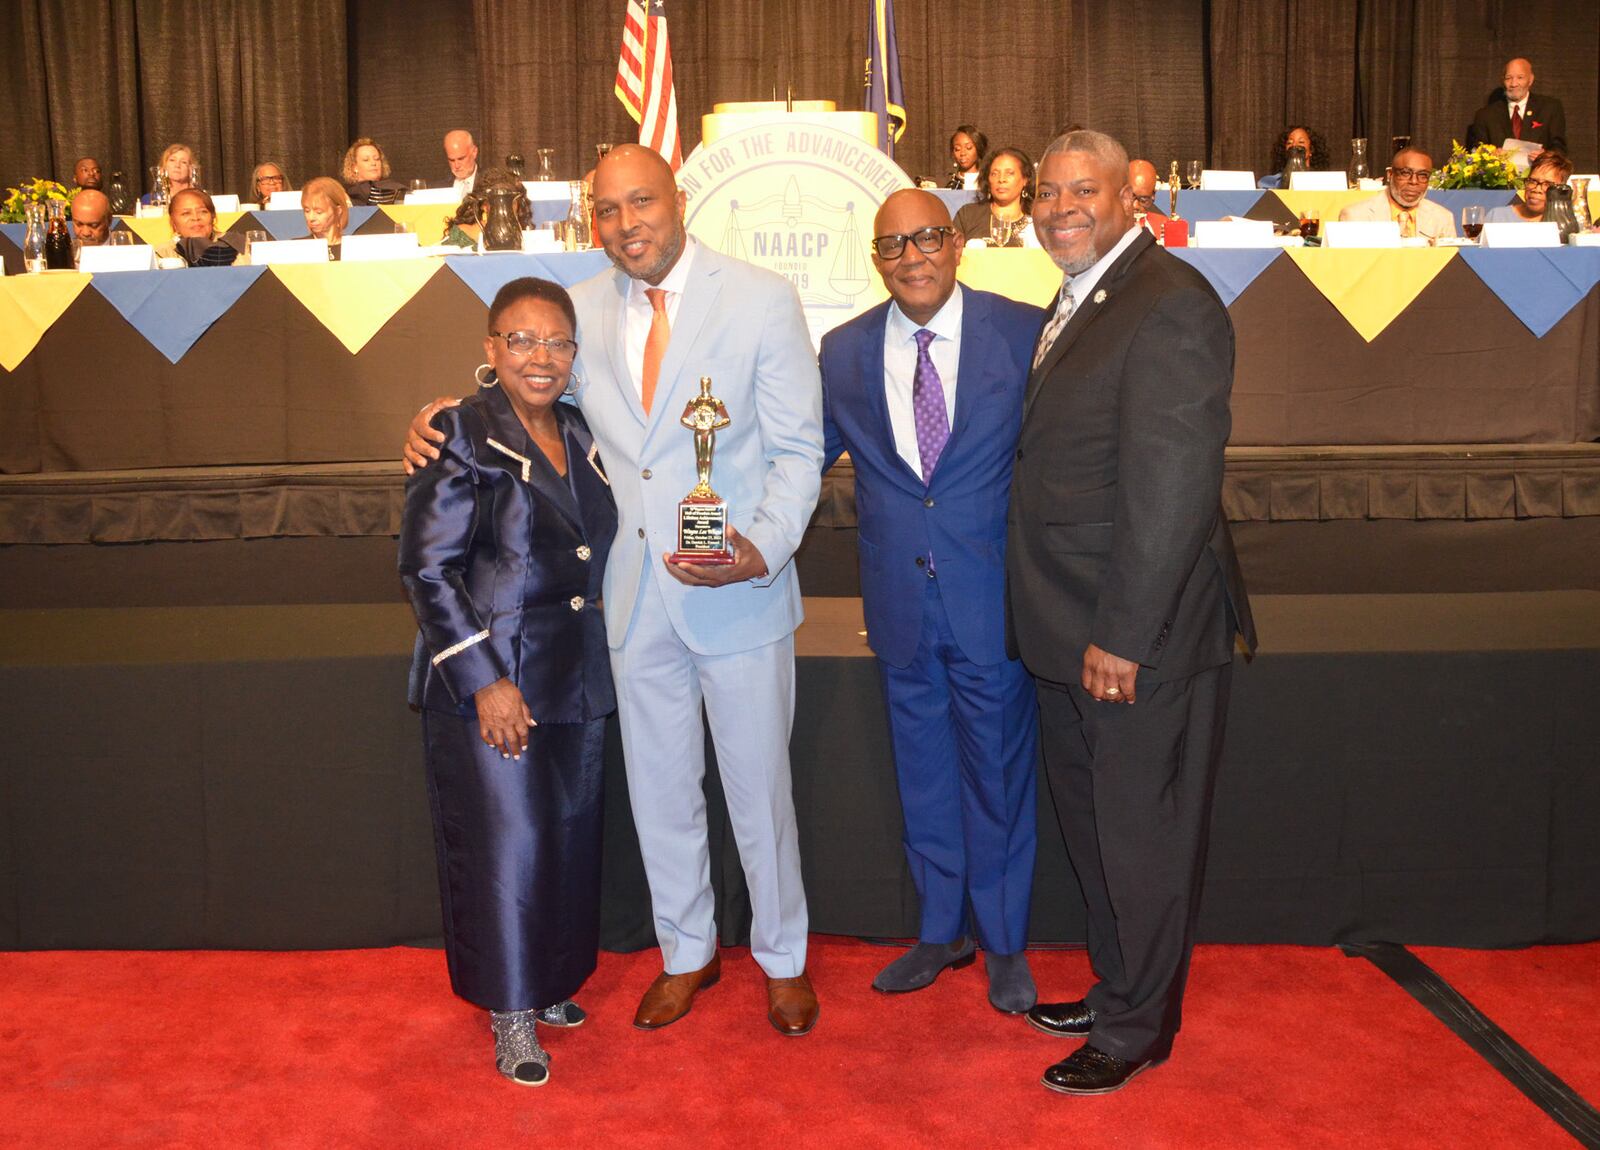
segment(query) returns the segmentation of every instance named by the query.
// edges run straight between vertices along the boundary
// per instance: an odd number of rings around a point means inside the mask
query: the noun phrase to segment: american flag
[[[614,92],[640,127],[639,142],[661,154],[676,170],[681,166],[682,156],[678,128],[678,119],[664,0],[628,0]]]

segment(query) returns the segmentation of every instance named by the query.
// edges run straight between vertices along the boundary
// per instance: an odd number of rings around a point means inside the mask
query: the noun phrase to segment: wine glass
[[[595,145],[597,156],[597,162],[604,159],[606,156],[616,145],[610,142],[600,142]]]
[[[1299,228],[1301,236],[1307,241],[1316,240],[1320,233],[1320,212],[1314,208],[1304,208],[1299,215]]]
[[[553,179],[553,157],[555,153],[555,149],[551,147],[539,147],[534,150],[538,163],[538,168],[535,178],[539,181],[549,181]]]
[[[1196,159],[1188,161],[1186,167],[1186,182],[1188,188],[1195,189],[1200,187],[1203,170],[1203,161]]]
[[[1476,242],[1481,234],[1485,216],[1485,208],[1479,204],[1469,204],[1462,209],[1462,231],[1467,238]]]

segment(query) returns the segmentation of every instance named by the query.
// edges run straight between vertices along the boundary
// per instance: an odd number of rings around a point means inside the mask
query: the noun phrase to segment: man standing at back
[[[767,975],[768,1019],[783,1035],[805,1035],[818,1019],[818,1003],[805,972],[808,921],[790,780],[789,741],[794,709],[794,633],[803,615],[793,557],[819,497],[823,455],[820,380],[799,298],[788,280],[698,244],[684,230],[685,200],[666,161],[649,149],[627,144],[611,151],[594,172],[594,204],[599,238],[615,266],[571,290],[578,316],[577,400],[591,428],[616,501],[620,521],[604,578],[604,606],[632,806],[665,968],[645,993],[633,1021],[641,1029],[659,1029],[687,1015],[696,994],[720,979],[704,798],[704,710],[750,895],[752,955]],[[679,422],[706,375],[731,422],[716,433],[713,483],[728,506],[733,563],[695,568],[667,560],[677,546],[678,503],[697,482],[693,436]],[[413,420],[406,456],[409,466],[434,458],[431,404]]]
[[[1476,113],[1468,131],[1467,143],[1470,148],[1486,142],[1499,148],[1507,139],[1519,141],[1558,151],[1565,151],[1567,142],[1564,109],[1560,100],[1552,96],[1534,94],[1532,90],[1535,78],[1531,62],[1525,58],[1515,58],[1506,63],[1502,80],[1502,88]]]
[[[1010,620],[1015,647],[1037,680],[1044,761],[1056,813],[1087,907],[1087,942],[1097,981],[1082,1000],[1036,1005],[1028,1021],[1048,1033],[1088,1038],[1083,1046],[1045,1072],[1044,1085],[1067,1094],[1106,1094],[1168,1055],[1179,1028],[1226,712],[1235,634],[1254,644],[1253,626],[1220,501],[1234,352],[1230,318],[1206,279],[1133,226],[1127,155],[1115,139],[1081,130],[1052,141],[1041,163],[1033,216],[1040,241],[1067,277],[1034,354],[1013,470],[1007,554]]]
[[[863,607],[868,635],[882,672],[903,814],[905,850],[922,907],[917,945],[878,974],[872,985],[887,994],[928,987],[944,969],[971,963],[976,946],[968,927],[969,910],[985,952],[990,1002],[1002,1012],[1025,1012],[1037,997],[1025,955],[1035,844],[1035,700],[1031,680],[1019,662],[1006,656],[1004,637],[1005,506],[1029,360],[1043,313],[1035,307],[956,284],[964,240],[941,201],[923,190],[893,192],[876,214],[872,258],[892,298],[824,336],[821,353],[828,465],[848,450],[855,468]]]

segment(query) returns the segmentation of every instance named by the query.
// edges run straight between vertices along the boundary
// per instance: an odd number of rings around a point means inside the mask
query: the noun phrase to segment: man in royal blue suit
[[[1036,702],[1032,682],[1020,662],[1005,655],[1004,603],[1007,500],[1025,386],[1042,310],[956,284],[963,240],[938,197],[910,188],[891,195],[876,215],[872,256],[892,299],[828,333],[821,344],[827,463],[848,450],[854,463],[863,603],[869,640],[882,671],[904,819],[904,844],[922,908],[918,944],[876,976],[873,987],[889,994],[925,988],[946,968],[965,966],[975,955],[968,914],[986,954],[990,1002],[1002,1012],[1026,1012],[1037,998],[1025,954],[1035,843]]]

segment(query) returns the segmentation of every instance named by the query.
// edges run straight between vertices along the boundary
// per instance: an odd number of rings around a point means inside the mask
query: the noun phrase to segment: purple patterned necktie
[[[936,335],[927,329],[916,331],[917,354],[912,391],[912,403],[922,475],[925,484],[929,483],[949,435],[949,422],[942,382],[929,354],[929,345]]]

